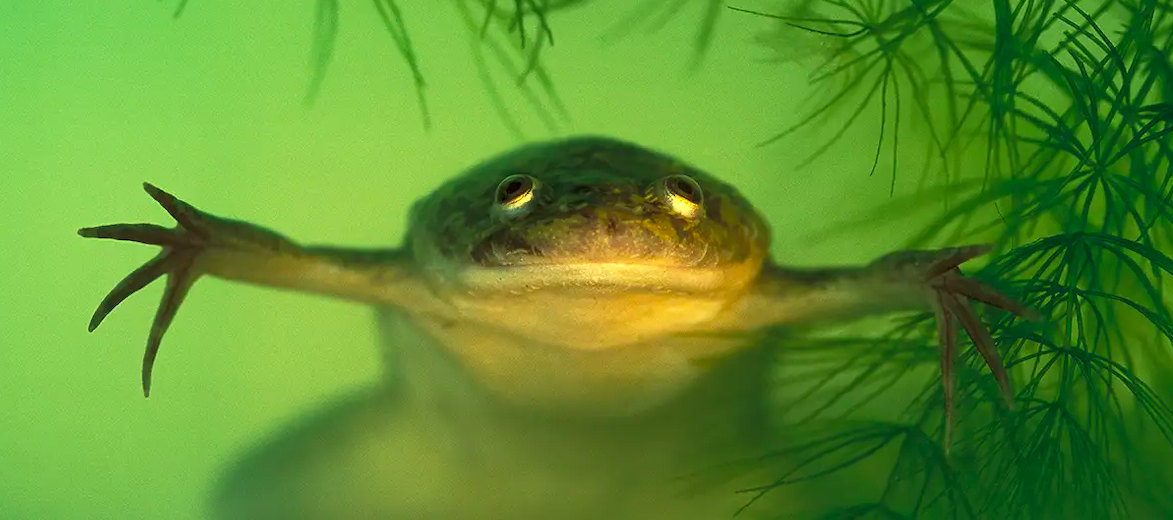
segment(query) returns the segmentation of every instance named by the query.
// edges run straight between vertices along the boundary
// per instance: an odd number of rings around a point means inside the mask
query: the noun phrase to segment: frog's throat
[[[624,263],[583,263],[496,267],[468,266],[454,273],[456,285],[471,292],[526,292],[547,289],[573,289],[604,292],[637,290],[644,292],[701,293],[735,291],[745,286],[755,277],[760,266],[748,263],[721,267],[682,267]]]

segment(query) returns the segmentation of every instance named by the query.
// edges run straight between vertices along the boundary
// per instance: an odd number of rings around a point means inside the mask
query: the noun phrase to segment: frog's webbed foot
[[[167,285],[152,324],[143,361],[142,380],[144,395],[149,396],[152,369],[161,340],[189,289],[200,273],[196,265],[201,253],[214,241],[214,228],[226,223],[201,212],[149,183],[144,183],[144,188],[179,224],[173,229],[151,224],[115,224],[79,229],[78,234],[84,237],[129,241],[159,246],[163,249],[152,259],[132,272],[114,287],[98,306],[89,323],[89,332],[95,330],[107,315],[126,298],[162,276],[167,275]]]
[[[957,348],[957,325],[960,324],[993,374],[1008,408],[1013,407],[1014,395],[1010,380],[991,336],[976,314],[970,300],[975,300],[1030,320],[1038,319],[1037,313],[1017,301],[987,285],[963,275],[958,266],[971,259],[989,252],[992,248],[986,245],[974,245],[930,251],[901,251],[882,258],[876,262],[882,269],[906,277],[924,288],[936,317],[937,333],[941,349],[940,362],[943,385],[943,402],[945,410],[945,441],[946,451],[951,443],[954,406],[954,390],[956,378],[954,371]]]

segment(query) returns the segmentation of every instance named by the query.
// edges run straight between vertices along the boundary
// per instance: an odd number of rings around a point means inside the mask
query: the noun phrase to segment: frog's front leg
[[[303,247],[283,236],[255,225],[209,215],[149,184],[143,187],[179,224],[174,229],[151,224],[116,224],[80,229],[79,234],[84,237],[123,240],[159,246],[163,249],[151,260],[125,277],[100,303],[89,324],[92,332],[112,310],[128,297],[165,274],[167,285],[150,330],[142,368],[143,392],[149,396],[152,367],[162,338],[192,284],[201,276],[206,275],[263,285],[400,307],[425,307],[435,301],[413,273],[409,256],[401,250],[361,250],[320,247]]]
[[[961,325],[992,372],[1009,407],[1014,404],[1011,383],[991,336],[974,311],[970,300],[975,300],[1029,319],[1037,319],[1036,312],[985,284],[962,275],[959,265],[975,257],[988,253],[991,247],[982,245],[926,251],[913,250],[891,253],[863,267],[833,269],[801,270],[769,266],[750,295],[730,310],[725,318],[730,329],[748,329],[777,325],[846,320],[903,310],[933,310],[936,318],[940,352],[946,427],[945,444],[950,445],[955,377],[954,366],[957,348],[957,324]]]

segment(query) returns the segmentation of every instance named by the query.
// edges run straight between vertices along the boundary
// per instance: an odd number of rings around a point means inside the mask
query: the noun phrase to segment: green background
[[[313,2],[192,2],[182,17],[172,21],[170,3],[0,1],[0,225],[3,346],[0,350],[0,519],[198,519],[216,475],[253,444],[329,398],[379,378],[379,356],[369,310],[356,305],[204,279],[193,291],[163,344],[150,400],[141,397],[138,365],[161,283],[128,300],[92,335],[84,330],[90,314],[108,289],[153,253],[147,247],[80,239],[75,229],[109,222],[171,222],[139,188],[146,179],[205,210],[269,226],[302,241],[371,246],[398,244],[409,204],[458,171],[518,143],[494,113],[472,66],[467,34],[450,2],[410,2],[403,5],[428,84],[434,128],[424,131],[408,73],[369,2],[344,3],[335,57],[314,108],[300,104],[310,77]],[[794,120],[807,90],[803,65],[780,62],[754,39],[769,24],[759,19],[726,11],[702,69],[689,73],[691,42],[701,12],[691,10],[655,34],[636,33],[604,45],[600,35],[631,6],[614,1],[552,16],[556,41],[546,58],[574,120],[561,133],[596,133],[628,138],[678,155],[738,185],[765,212],[775,228],[777,257],[805,264],[860,262],[899,246],[900,229],[894,225],[832,240],[812,241],[822,227],[855,215],[888,195],[887,175],[869,176],[878,117],[863,117],[836,152],[802,171],[792,167],[814,147],[809,136],[762,148],[753,145]],[[533,117],[524,116],[529,140],[549,136]],[[503,88],[522,116],[526,106],[506,82]]]

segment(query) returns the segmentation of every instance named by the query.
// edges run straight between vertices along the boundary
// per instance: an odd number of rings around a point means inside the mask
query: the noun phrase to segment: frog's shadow
[[[383,356],[383,375],[376,381],[361,388],[324,400],[251,443],[242,454],[235,457],[220,471],[213,484],[209,507],[213,518],[235,518],[230,511],[236,511],[236,504],[254,492],[267,492],[258,488],[258,482],[271,482],[273,477],[297,475],[309,465],[327,463],[331,458],[341,456],[350,439],[380,425],[393,422],[401,399],[403,382],[397,375],[398,363],[393,346],[387,344],[389,326],[382,313],[377,313],[375,320],[380,339],[377,345]]]

